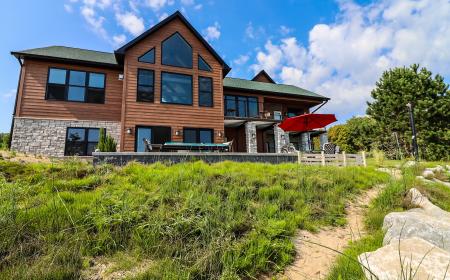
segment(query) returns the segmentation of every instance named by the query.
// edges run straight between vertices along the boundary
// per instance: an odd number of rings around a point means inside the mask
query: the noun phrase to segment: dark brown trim
[[[211,46],[203,37],[187,20],[179,11],[177,11],[154,26],[137,37],[118,49],[114,52],[119,63],[123,64],[124,57],[127,50],[135,45],[150,35],[157,31],[168,23],[177,18],[181,20],[200,41],[215,58],[219,61],[222,66],[223,70],[223,78],[229,73],[231,69],[225,62]]]

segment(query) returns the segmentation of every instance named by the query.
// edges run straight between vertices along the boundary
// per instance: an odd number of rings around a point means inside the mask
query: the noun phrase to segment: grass
[[[376,250],[382,246],[384,235],[382,228],[384,218],[388,213],[396,211],[396,212],[408,210],[410,206],[405,204],[403,199],[409,189],[413,187],[417,188],[420,192],[430,199],[431,202],[445,210],[450,212],[450,189],[438,183],[426,184],[421,180],[417,180],[415,176],[420,175],[425,166],[420,166],[413,168],[405,168],[402,170],[403,178],[399,180],[391,180],[379,196],[372,203],[365,218],[365,224],[368,234],[359,240],[350,243],[348,247],[344,250],[343,255],[338,258],[327,279],[362,279],[366,279],[357,259],[360,254]],[[425,165],[430,167],[430,164]]]
[[[322,225],[338,226],[345,223],[345,202],[360,191],[387,181],[389,176],[372,168],[305,167],[292,164],[276,165],[226,162],[210,165],[200,162],[195,162],[173,165],[158,164],[150,165],[131,164],[123,168],[104,166],[96,168],[76,160],[55,164],[24,164],[0,160],[0,279],[78,279],[94,258],[110,258],[121,267],[129,267],[140,260],[149,260],[152,264],[136,278],[141,279],[252,279],[262,273],[280,270],[293,261],[295,253],[291,238],[297,229],[315,230]]]

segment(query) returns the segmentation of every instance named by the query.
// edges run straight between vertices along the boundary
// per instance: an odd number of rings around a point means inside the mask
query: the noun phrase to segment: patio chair
[[[281,153],[293,153],[297,152],[297,150],[293,144],[291,143],[287,144],[286,144],[281,147]]]
[[[145,138],[143,140],[144,144],[145,152],[160,152],[162,149],[162,145],[158,144],[152,144],[150,140]]]
[[[228,142],[225,142],[222,144],[227,145],[228,145],[227,151],[229,152],[233,152],[233,147],[234,139],[232,139],[232,140]]]
[[[332,143],[327,143],[323,144],[323,150],[325,154],[335,154],[336,152],[336,147],[338,147],[334,144]]]

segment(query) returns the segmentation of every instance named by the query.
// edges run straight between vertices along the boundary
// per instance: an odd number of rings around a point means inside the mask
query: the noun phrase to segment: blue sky
[[[10,51],[54,45],[61,45],[105,51],[112,51],[176,10],[180,10],[207,39],[233,69],[229,76],[245,78],[250,78],[261,69],[268,71],[276,81],[297,85],[324,95],[333,99],[322,111],[336,113],[341,122],[352,116],[364,114],[366,101],[370,99],[370,91],[383,70],[392,67],[420,63],[434,72],[443,75],[447,82],[450,75],[450,2],[446,0],[419,0],[339,1],[293,0],[281,1],[259,0],[242,1],[194,0],[42,0],[38,1],[16,0],[3,2],[0,20],[0,28],[3,39],[0,48],[0,131],[9,131],[19,71],[19,63],[10,55]]]

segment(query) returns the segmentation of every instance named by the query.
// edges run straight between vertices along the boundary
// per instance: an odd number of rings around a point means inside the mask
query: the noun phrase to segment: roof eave
[[[110,68],[121,69],[123,68],[123,66],[119,64],[104,63],[100,62],[90,61],[75,59],[57,57],[40,55],[26,53],[20,52],[14,52],[14,51],[10,53],[18,59],[27,58],[50,61],[68,63],[74,63],[82,65],[91,66],[97,66]]]
[[[239,87],[228,86],[224,85],[224,89],[231,89],[241,91],[254,92],[272,96],[277,97],[277,96],[292,97],[304,98],[313,100],[318,101],[326,101],[330,100],[330,98],[322,96],[312,96],[296,94],[284,93],[269,91],[260,90],[250,89]]]

